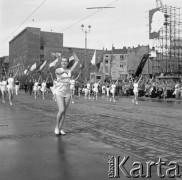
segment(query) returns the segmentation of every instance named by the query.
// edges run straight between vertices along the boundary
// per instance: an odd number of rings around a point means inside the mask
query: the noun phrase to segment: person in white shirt
[[[95,82],[94,85],[94,90],[93,88],[94,94],[94,96],[97,101],[98,99],[98,95],[99,89],[98,91],[99,85],[99,83],[102,81],[100,80],[99,82]]]
[[[35,78],[34,83],[34,87],[33,88],[35,99],[37,98],[38,90],[38,85],[41,77],[39,77],[38,82]]]
[[[20,86],[20,82],[19,82],[18,78],[16,78],[15,83],[15,94],[18,95],[19,90]]]
[[[75,61],[71,68],[69,68],[69,60],[67,57],[63,58],[58,62],[61,64],[61,68],[57,68],[55,71],[56,77],[57,77],[57,81],[55,89],[55,95],[58,108],[58,113],[56,118],[56,122],[55,133],[57,135],[62,134],[60,135],[65,135],[65,132],[63,131],[63,127],[65,119],[67,109],[69,105],[71,97],[71,93],[70,84],[71,75],[74,71],[79,62],[79,60],[77,56],[70,47],[69,50],[72,54],[75,60]]]
[[[106,94],[106,87],[104,83],[102,86],[102,98],[104,98]]]
[[[49,77],[49,76],[45,79],[47,80],[43,80],[41,85],[42,97],[44,99],[45,99],[46,85],[47,81]]]
[[[2,98],[2,102],[5,103],[5,95],[7,88],[7,81],[5,76],[2,77],[1,85],[1,89],[0,90],[1,90]]]
[[[137,106],[138,104],[138,92],[139,82],[141,81],[142,75],[141,76],[137,82],[137,80],[136,78],[133,82],[133,78],[130,79],[132,79],[133,87],[134,87],[133,91],[134,95],[134,99],[132,99],[132,102],[136,104]]]
[[[115,83],[113,82],[112,82],[110,91],[112,95],[110,99],[111,102],[112,100],[112,98],[114,103],[115,101],[115,97],[116,87],[117,82],[118,84],[118,79]]]
[[[91,91],[91,82],[89,80],[86,85],[87,91],[86,89],[85,98],[86,100],[88,96],[88,99],[91,99],[90,95]]]
[[[14,79],[16,76],[18,72],[18,70],[13,77],[13,74],[11,73],[9,74],[9,78],[7,79],[8,85],[7,86],[9,97],[9,102],[11,106],[12,104],[12,102],[14,90]]]

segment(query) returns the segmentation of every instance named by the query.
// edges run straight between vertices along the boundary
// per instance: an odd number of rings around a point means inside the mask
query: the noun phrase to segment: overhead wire
[[[104,9],[106,8],[102,8],[98,10],[87,16],[72,24],[60,30],[58,30],[62,32],[72,27],[72,26],[76,26],[74,25],[78,24],[83,21],[94,15],[99,12],[103,10]],[[109,5],[107,5],[103,7],[108,7],[113,4],[117,2],[118,1],[120,0],[115,0],[114,2],[107,4]]]
[[[13,32],[4,40],[3,39],[2,44],[6,42],[21,26],[35,13],[38,11],[47,0],[43,0],[28,16]],[[99,12],[103,10],[105,8],[101,8],[103,9],[100,9],[87,16],[72,24],[60,30],[58,30],[62,32],[67,30],[68,29],[69,29],[77,24],[78,24],[83,21],[89,18]],[[113,4],[117,2],[118,1],[120,0],[115,0],[114,2],[108,4],[108,5],[104,6],[104,7],[108,7]]]
[[[4,40],[1,42],[4,43],[18,30],[31,16],[38,11],[47,0],[43,0],[30,14],[28,16],[15,30]]]

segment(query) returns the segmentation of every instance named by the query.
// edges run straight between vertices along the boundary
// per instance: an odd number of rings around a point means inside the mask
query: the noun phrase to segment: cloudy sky
[[[130,46],[145,45],[149,44],[148,31],[148,11],[156,7],[156,0],[84,0],[0,0],[0,56],[9,55],[9,46],[8,42],[23,29],[28,26],[31,27],[39,27],[43,31],[51,31],[64,33],[64,46],[79,47],[84,48],[84,34],[81,30],[81,25],[83,24],[87,27],[91,25],[91,30],[88,34],[88,42],[87,47],[95,49],[96,48],[100,49],[104,48],[111,49],[112,44],[117,48],[121,48],[124,46]],[[163,4],[169,5],[182,8],[182,0],[163,0]],[[90,7],[98,7],[106,6],[109,5],[116,8],[103,9],[101,10],[95,9],[86,9]]]

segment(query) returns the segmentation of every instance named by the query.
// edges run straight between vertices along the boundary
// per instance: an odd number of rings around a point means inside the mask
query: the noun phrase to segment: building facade
[[[9,56],[4,56],[0,58],[0,78],[8,73],[9,65]]]
[[[63,33],[45,32],[40,30],[42,29],[38,28],[27,27],[9,42],[9,51],[10,67],[9,71],[15,74],[17,70],[19,70],[18,75],[19,76],[23,75],[24,70],[29,66],[30,66],[35,63],[39,64],[45,61],[49,61],[50,62],[57,58],[51,55],[57,53],[61,54],[62,57],[68,57],[70,56],[68,48],[63,46]],[[76,53],[82,64],[84,63],[84,71],[81,75],[82,79],[83,78],[89,79],[89,75],[91,71],[96,71],[96,67],[91,64],[90,62],[94,53],[95,49],[87,49],[85,54],[85,48],[81,48],[71,47]],[[101,53],[102,55],[102,50],[97,50],[97,58]],[[79,73],[77,72],[76,71],[75,76]]]
[[[123,49],[118,49],[112,48],[112,50],[110,51],[104,51],[103,60],[100,67],[99,72],[102,72],[103,74],[103,78],[105,79],[109,77],[110,77],[114,80],[121,79],[125,79],[130,72],[133,73],[137,68],[141,60],[144,55],[149,53],[149,47],[147,46],[139,46],[137,47],[129,48],[123,47]],[[148,59],[143,69],[143,74],[152,74],[152,63],[151,59]]]

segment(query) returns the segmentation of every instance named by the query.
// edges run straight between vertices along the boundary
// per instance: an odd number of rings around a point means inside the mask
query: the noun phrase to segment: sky
[[[0,0],[0,57],[9,55],[9,41],[26,27],[36,27],[41,28],[41,31],[58,32],[63,34],[64,38],[63,45],[67,47],[76,47],[85,48],[85,34],[81,29],[81,25],[84,23],[85,31],[90,24],[92,29],[87,34],[87,48],[96,49],[111,49],[113,44],[114,48],[131,47],[141,45],[147,45],[150,43],[149,38],[149,29],[148,10],[156,8],[156,0],[84,0]],[[182,8],[182,0],[163,0],[163,5],[173,6]],[[101,10],[97,9],[86,9],[90,7],[102,7],[105,6],[115,7]]]

